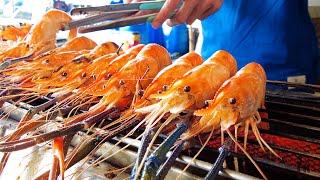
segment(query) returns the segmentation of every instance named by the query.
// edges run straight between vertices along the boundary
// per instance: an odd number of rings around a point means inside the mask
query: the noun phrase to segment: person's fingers
[[[197,5],[194,9],[189,16],[186,21],[187,24],[191,24],[205,12],[211,8],[211,7],[207,5],[208,4],[203,2],[198,4]]]
[[[211,8],[207,10],[201,15],[200,15],[199,19],[202,20],[203,20],[218,10],[221,6],[223,2],[223,0],[219,0],[215,2]]]
[[[169,17],[170,13],[174,12],[180,2],[180,0],[167,0],[164,5],[160,11],[157,15],[152,24],[153,26],[153,27],[157,28]]]
[[[167,24],[170,26],[173,26],[179,24],[185,23],[190,14],[194,11],[194,9],[197,5],[198,4],[202,2],[198,0],[187,0],[186,2],[185,0],[182,6],[178,11],[174,17],[168,21],[167,20]]]

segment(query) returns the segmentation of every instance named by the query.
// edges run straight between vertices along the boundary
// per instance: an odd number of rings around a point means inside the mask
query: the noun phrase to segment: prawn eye
[[[124,85],[125,83],[125,81],[121,79],[119,82],[120,85]]]
[[[111,78],[112,74],[108,73],[105,77],[106,80]]]
[[[49,59],[46,59],[44,63],[47,64],[49,64]]]
[[[229,103],[232,104],[236,104],[236,98],[229,98]]]
[[[168,85],[164,85],[162,89],[164,90],[162,91],[166,91],[168,89]]]
[[[138,93],[139,96],[143,96],[144,92],[143,90],[139,90]]]
[[[185,111],[183,111],[179,113],[179,116],[183,116],[187,115],[187,112]]]
[[[91,77],[95,80],[96,80],[96,76],[93,74]]]
[[[83,72],[81,76],[84,78],[86,77],[86,73],[84,71],[84,74]]]
[[[62,76],[66,77],[67,76],[67,72],[63,72],[62,75]]]
[[[189,86],[185,86],[183,90],[185,91],[183,92],[190,92],[191,91],[191,87]]]
[[[207,99],[204,103],[205,107],[208,107],[209,105],[209,101]]]

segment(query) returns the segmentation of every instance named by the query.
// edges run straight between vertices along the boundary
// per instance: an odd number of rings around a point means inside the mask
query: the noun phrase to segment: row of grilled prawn
[[[133,120],[140,120],[136,128],[145,124],[147,131],[160,123],[159,134],[163,128],[175,122],[176,117],[185,110],[194,111],[195,116],[201,116],[200,120],[188,121],[189,129],[181,138],[187,139],[202,133],[221,128],[221,130],[229,132],[229,127],[243,125],[247,134],[250,125],[260,144],[265,146],[275,154],[269,146],[262,140],[256,125],[261,121],[257,109],[263,107],[265,90],[266,77],[263,68],[255,63],[251,63],[236,73],[237,67],[235,59],[228,53],[224,51],[217,52],[204,62],[200,56],[193,52],[189,53],[172,63],[169,54],[163,47],[154,44],[136,46],[127,51],[123,52],[113,43],[105,43],[98,46],[90,39],[83,37],[77,37],[68,41],[64,46],[53,49],[51,45],[41,42],[43,47],[30,46],[32,41],[25,41],[0,54],[2,60],[9,58],[29,57],[11,65],[2,71],[2,85],[1,102],[14,98],[20,101],[50,94],[55,97],[50,103],[55,105],[38,119],[32,119],[33,113],[21,120],[17,130],[10,135],[3,138],[0,144],[0,151],[8,152],[26,148],[42,142],[54,139],[53,147],[58,153],[54,154],[59,160],[61,176],[66,168],[64,157],[63,148],[68,136],[76,131],[83,130],[98,122],[105,115],[116,109],[122,111],[121,117],[105,127],[105,129],[112,128],[116,132],[114,125],[123,126]],[[47,116],[64,107],[71,107],[69,111],[96,103],[86,112],[65,119],[61,129],[45,134],[20,139],[22,135],[46,124]],[[58,11],[53,11],[44,16],[43,24],[55,13],[65,16],[66,21],[59,21],[55,27],[51,30],[55,31],[71,19],[68,16]],[[46,37],[43,35],[33,35],[44,31],[36,31],[39,26],[35,25],[29,36],[24,40],[31,39],[38,45],[40,39]],[[57,163],[47,175],[53,179],[57,176]],[[9,152],[2,159],[2,171],[9,156]],[[165,122],[161,122],[162,117],[167,113],[171,114]],[[24,44],[28,44],[27,51],[20,51]],[[73,158],[65,160],[67,165]],[[42,49],[52,49],[43,53]],[[18,51],[23,54],[14,54]]]
[[[79,63],[82,65],[70,72],[60,71],[62,68],[52,74],[54,81],[50,81],[47,76],[42,81],[31,79],[36,88],[41,92],[42,82],[51,82],[43,84],[48,85],[45,93],[52,92],[65,94],[77,89],[76,94],[82,89],[81,95],[99,92],[96,96],[103,96],[99,103],[97,104],[87,112],[67,119],[65,125],[68,126],[83,120],[113,107],[124,109],[131,105],[130,109],[125,111],[121,120],[125,120],[127,116],[132,118],[132,113],[139,115],[152,111],[146,119],[150,125],[154,125],[156,119],[160,120],[163,115],[167,112],[174,114],[178,114],[184,110],[199,109],[207,105],[208,107],[204,110],[199,110],[194,114],[203,116],[200,121],[191,126],[189,131],[184,137],[193,136],[212,128],[218,128],[220,124],[225,129],[245,118],[256,118],[257,107],[262,106],[263,102],[264,85],[257,89],[256,96],[260,97],[260,101],[239,102],[239,100],[249,100],[246,98],[234,96],[233,99],[224,99],[231,106],[236,106],[236,102],[246,105],[246,107],[239,106],[236,108],[227,107],[214,109],[211,102],[204,103],[208,100],[213,99],[220,86],[236,72],[236,63],[232,56],[226,52],[222,51],[217,52],[208,60],[202,63],[202,58],[198,55],[194,53],[189,53],[173,63],[173,64],[166,67],[170,63],[170,59],[166,51],[162,47],[155,45],[148,45],[142,48],[142,44],[119,56],[115,55],[112,61],[112,55],[108,54],[103,56],[110,60],[109,66],[124,59],[123,57],[127,57],[132,51],[142,49],[135,59],[127,58],[128,63],[114,75],[106,69],[105,73],[99,74],[83,75],[89,74],[96,71],[85,72],[93,65],[100,64],[96,68],[109,69],[101,65],[107,64],[104,58],[98,58],[90,63],[90,60],[84,57],[73,59],[66,67],[70,68]],[[247,73],[261,81],[252,81],[255,83],[265,83],[265,76],[262,68],[256,64],[250,64],[237,74],[243,74]],[[160,52],[151,59],[158,59],[160,60],[148,64],[148,53]],[[253,109],[247,108],[252,107],[251,103],[254,103],[255,111],[250,117],[247,112],[252,113]],[[90,86],[95,86],[98,85],[98,91],[92,90]],[[27,91],[31,91],[30,83],[28,83]],[[203,88],[202,84],[207,84],[208,88]],[[89,88],[81,88],[81,85],[89,86]],[[239,91],[231,91],[237,93],[233,95],[240,95]],[[20,85],[24,86],[27,81],[23,81]],[[226,102],[218,104],[224,107]],[[159,67],[159,62],[166,63]],[[76,84],[73,89],[69,86]],[[132,68],[136,69],[132,74]],[[92,83],[84,83],[89,80]],[[243,110],[235,110],[239,108],[243,108]],[[46,58],[45,64],[49,61]],[[62,88],[60,92],[57,88]],[[55,78],[56,75],[61,78]],[[226,85],[220,89],[226,88]],[[219,118],[212,116],[217,116],[218,113]],[[150,74],[151,70],[155,71]],[[100,81],[95,82],[98,78]],[[134,104],[132,101],[134,96]]]

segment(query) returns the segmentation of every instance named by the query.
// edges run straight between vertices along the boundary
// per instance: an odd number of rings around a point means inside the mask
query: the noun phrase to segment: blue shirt
[[[308,9],[308,0],[266,0],[262,1],[254,0],[225,0],[219,11],[202,21],[204,40],[202,48],[202,54],[204,58],[210,57],[216,50],[223,49],[229,51],[237,60],[239,69],[250,62],[255,61],[261,64],[265,69],[269,80],[287,80],[287,76],[306,75],[308,83],[314,83],[317,72],[317,58],[318,54],[317,43],[314,27],[309,16]]]

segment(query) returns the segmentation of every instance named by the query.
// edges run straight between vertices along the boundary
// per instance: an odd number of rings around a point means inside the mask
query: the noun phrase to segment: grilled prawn
[[[14,46],[1,53],[0,54],[0,63],[6,59],[11,58],[18,58],[26,56],[32,56],[34,57],[42,53],[50,50],[56,48],[56,33],[68,23],[72,20],[71,16],[64,12],[59,10],[50,10],[45,14],[39,22],[32,27],[29,33],[25,38],[25,39]],[[75,37],[77,33],[76,29],[72,29],[69,34],[69,40]]]
[[[185,139],[189,138],[204,132],[208,132],[217,129],[221,129],[222,132],[226,131],[229,135],[254,164],[264,178],[266,178],[262,172],[247,153],[237,142],[229,130],[230,127],[235,125],[235,129],[240,125],[245,125],[245,139],[244,146],[246,147],[249,126],[251,126],[252,130],[258,141],[262,149],[264,150],[263,145],[269,149],[273,154],[279,157],[272,149],[262,138],[257,127],[257,125],[261,120],[260,116],[258,112],[258,108],[264,108],[264,104],[266,85],[266,75],[262,66],[256,63],[250,63],[237,72],[235,76],[225,82],[220,88],[213,99],[208,103],[208,107],[197,111],[193,114],[202,118],[193,124],[184,136]]]

